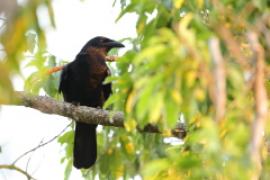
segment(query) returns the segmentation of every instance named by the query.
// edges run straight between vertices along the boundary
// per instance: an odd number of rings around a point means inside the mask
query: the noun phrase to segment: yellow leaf
[[[172,136],[171,130],[169,129],[165,129],[162,134],[163,136],[168,137]]]
[[[130,143],[125,144],[125,148],[128,154],[134,154],[134,150],[135,150],[133,143],[129,142]]]
[[[125,129],[129,132],[135,129],[136,129],[137,125],[137,123],[134,119],[130,119],[126,121],[125,120],[124,125]]]
[[[134,100],[135,94],[133,90],[129,95],[126,103],[126,112],[129,113],[132,111],[134,103]]]
[[[124,172],[124,165],[123,164],[119,166],[118,166],[115,172],[116,179],[119,179],[123,176]]]
[[[142,21],[137,25],[137,32],[138,34],[142,33],[145,27],[145,23],[146,22]]]
[[[195,71],[188,71],[186,75],[187,83],[188,88],[192,87],[194,84],[197,77],[197,75]]]
[[[198,101],[202,101],[201,102],[205,100],[205,94],[203,90],[204,89],[198,88],[197,88],[194,93],[195,93],[195,97]]]
[[[180,22],[179,27],[181,29],[187,29],[187,27],[192,19],[193,18],[193,14],[191,13],[187,13]]]
[[[204,0],[197,0],[197,4],[200,9],[202,8],[204,4]]]
[[[177,9],[181,8],[184,1],[185,0],[174,0],[174,7]]]
[[[222,128],[219,135],[220,135],[220,138],[224,138],[227,133],[228,133],[228,129],[226,128]]]
[[[154,104],[152,106],[152,111],[150,113],[150,123],[154,123],[153,124],[157,123],[160,118],[160,117],[162,113],[162,108],[164,103],[163,101],[163,97],[161,93],[158,93],[155,97]]]
[[[172,92],[172,97],[177,104],[181,104],[182,102],[182,97],[178,91],[174,89]]]
[[[188,26],[193,18],[193,14],[191,13],[187,13],[182,19],[179,24],[179,30],[178,28],[179,33],[178,34],[184,39],[186,40],[184,41],[188,41],[189,44],[192,45],[196,42],[195,35],[193,31],[191,30],[193,29],[188,29]]]

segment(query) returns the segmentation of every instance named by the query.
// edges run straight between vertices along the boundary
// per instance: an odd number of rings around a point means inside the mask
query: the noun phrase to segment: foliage
[[[139,176],[145,179],[247,179],[257,172],[252,163],[249,149],[253,122],[256,115],[253,86],[255,67],[251,49],[246,34],[252,31],[257,33],[266,56],[265,61],[266,65],[265,74],[269,73],[270,26],[269,19],[269,6],[268,1],[255,1],[241,0],[237,1],[195,0],[120,0],[122,9],[119,15],[118,20],[130,12],[138,15],[136,25],[137,35],[135,39],[125,38],[124,43],[131,44],[132,48],[125,53],[116,64],[113,75],[105,81],[113,83],[113,94],[105,104],[105,108],[112,107],[113,110],[122,110],[125,114],[125,129],[102,127],[98,132],[98,159],[96,165],[89,170],[81,170],[87,180],[97,176],[101,179],[116,179],[121,177],[127,179]],[[25,89],[36,94],[43,93],[56,98],[60,98],[57,88],[60,73],[50,76],[46,74],[48,68],[67,63],[46,52],[45,34],[39,24],[36,9],[42,4],[46,5],[52,26],[54,26],[53,15],[49,1],[27,1],[28,5],[22,8],[21,15],[16,16],[12,24],[8,27],[1,34],[1,42],[5,52],[4,60],[0,63],[0,103],[7,101],[4,97],[11,97],[6,95],[12,88],[10,79],[14,71],[18,73],[23,53],[27,49],[31,57],[26,60],[29,67],[35,68],[34,72],[25,80]],[[216,84],[214,80],[214,65],[209,42],[212,38],[217,38],[221,45],[221,52],[225,61],[226,73],[226,114],[219,124],[214,120],[216,112],[214,90]],[[165,137],[170,136],[170,129],[174,127],[182,115],[188,127],[188,134],[181,145],[173,145],[164,141]],[[61,161],[66,163],[65,179],[68,179],[72,169],[72,151],[73,131],[69,131],[59,138],[59,143],[65,147],[66,153]],[[269,143],[267,147],[269,132],[269,123],[265,128],[266,142],[261,152],[263,168],[259,175],[261,179],[270,179]],[[162,135],[137,133],[136,126],[143,127],[149,123],[155,124],[163,131]],[[270,92],[268,80],[265,80],[267,90]],[[32,8],[30,12],[27,8]]]
[[[40,20],[38,16],[38,8],[42,6],[46,9],[49,15],[48,18],[52,26],[56,26],[53,17],[53,12],[51,2],[47,0],[34,1],[34,0],[25,1],[25,3],[19,4],[13,0],[11,1],[2,3],[2,7],[0,9],[1,16],[0,21],[0,60],[1,58],[0,66],[1,74],[0,79],[0,103],[7,103],[13,100],[13,96],[12,92],[13,88],[11,81],[14,75],[19,74],[20,76],[20,66],[24,58],[26,50],[30,53],[34,52],[37,44],[39,49],[45,49],[46,46],[44,30],[40,24]],[[33,33],[38,36],[38,42],[35,36]]]
[[[264,1],[256,2],[244,1],[205,1],[159,0],[153,1],[139,0],[122,1],[122,11],[119,18],[128,13],[134,13],[138,14],[137,25],[137,38],[130,43],[136,42],[133,49],[129,50],[117,63],[118,74],[108,79],[114,84],[114,93],[108,101],[106,105],[114,104],[114,108],[123,110],[126,115],[126,130],[130,132],[125,135],[132,139],[138,156],[136,161],[137,172],[146,179],[209,179],[247,179],[257,172],[251,161],[250,147],[252,126],[256,113],[254,107],[255,102],[253,89],[254,63],[250,46],[247,39],[247,33],[255,31],[260,38],[262,45],[265,49],[267,67],[269,63],[269,54],[266,53],[269,48],[269,40],[265,40],[269,32],[269,9]],[[183,114],[190,131],[181,146],[171,146],[163,143],[163,136],[157,136],[158,142],[153,150],[146,147],[141,151],[139,143],[133,140],[140,137],[134,128],[149,123],[157,124],[167,136],[167,130],[176,125],[179,114]],[[221,123],[214,122],[215,114],[215,97],[213,92],[215,87],[213,68],[213,64],[209,42],[212,38],[218,38],[221,44],[221,51],[225,60],[226,72],[227,95],[226,114]],[[263,179],[269,178],[269,152],[266,146],[263,150],[263,171],[259,176]],[[154,155],[145,161],[141,158],[148,154]],[[149,139],[141,139],[148,145]],[[158,147],[162,150],[161,154],[157,152]]]

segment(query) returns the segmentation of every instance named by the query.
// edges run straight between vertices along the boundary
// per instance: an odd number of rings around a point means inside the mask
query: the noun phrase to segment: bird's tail
[[[97,157],[97,152],[96,133],[96,125],[91,125],[83,123],[78,123],[77,121],[76,125],[75,132],[73,160],[73,163],[75,167],[79,169],[82,168],[88,168],[92,166],[95,162]]]

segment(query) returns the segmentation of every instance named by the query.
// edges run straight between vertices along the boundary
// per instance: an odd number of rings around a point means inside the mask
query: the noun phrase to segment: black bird
[[[124,45],[120,43],[105,37],[98,36],[88,41],[84,46],[76,57],[74,61],[66,65],[63,70],[61,76],[59,88],[59,92],[62,92],[65,101],[78,105],[82,105],[92,107],[102,107],[104,103],[111,93],[111,84],[103,84],[104,79],[110,74],[109,69],[106,64],[106,54],[113,48],[117,48],[124,47]],[[74,142],[73,165],[77,168],[89,168],[95,163],[97,156],[96,125],[87,124],[79,122],[76,122]]]

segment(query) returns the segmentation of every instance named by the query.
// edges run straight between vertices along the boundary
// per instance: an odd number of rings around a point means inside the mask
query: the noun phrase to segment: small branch
[[[258,37],[256,33],[252,32],[250,32],[247,36],[253,52],[254,56],[254,60],[256,64],[255,81],[254,86],[255,100],[256,116],[253,124],[252,133],[250,153],[251,153],[251,159],[255,166],[256,170],[256,172],[252,178],[253,179],[259,179],[261,170],[261,150],[263,142],[264,128],[266,123],[268,111],[267,97],[266,90],[264,84],[264,60],[265,62],[264,50],[260,44],[258,40]]]
[[[63,69],[65,65],[61,65],[63,66],[57,66],[49,69],[47,72],[48,75],[55,73],[62,70]],[[105,57],[106,61],[111,62],[113,62],[117,60],[119,58],[116,56],[109,56],[109,55]]]
[[[240,47],[240,43],[237,42],[230,31],[230,30],[223,26],[218,26],[217,28],[217,32],[218,32],[220,36],[226,44],[226,46],[228,49],[231,55],[237,62],[239,64],[244,68],[246,68],[250,67],[250,66],[246,60],[246,59],[242,52]]]
[[[48,76],[49,75],[62,70],[64,68],[64,64],[63,66],[57,66],[52,68],[47,71]]]
[[[37,146],[29,150],[18,157],[12,164],[14,165],[16,163],[22,158],[28,154],[46,145],[50,143],[56,139],[64,132],[65,132],[65,130],[72,124],[68,124],[62,131],[52,138],[44,143],[41,143]]]
[[[36,109],[44,113],[51,114],[55,114],[66,117],[70,118],[75,121],[79,122],[83,122],[89,124],[98,124],[106,126],[124,127],[124,116],[122,112],[111,112],[106,110],[94,108],[83,106],[77,106],[70,103],[57,101],[49,97],[43,96],[35,96],[28,94],[24,92],[16,92],[17,96],[19,100],[12,105],[21,105],[32,108]],[[171,130],[171,133],[175,136],[181,138],[185,137],[186,133],[186,129],[182,123],[179,123],[175,129]],[[139,131],[144,132],[157,133],[161,133],[157,126],[151,124],[147,124],[143,129],[137,128]]]
[[[25,171],[18,167],[12,164],[11,165],[7,165],[3,164],[4,165],[0,165],[0,169],[5,169],[14,170],[21,173],[22,174],[26,176],[28,180],[35,180],[35,178],[34,178],[29,174]]]
[[[34,180],[34,179],[28,172],[27,174],[27,170],[25,170],[23,170],[15,165],[15,163],[17,163],[20,159],[24,157],[28,154],[48,144],[58,138],[70,125],[70,124],[68,125],[59,133],[51,139],[49,140],[44,143],[42,143],[28,151],[19,156],[12,164],[5,165],[1,165],[0,163],[0,169],[4,169],[15,170],[21,173],[26,176],[28,180]],[[28,165],[30,158],[27,162],[27,166],[29,166]],[[28,168],[26,166],[26,169]]]
[[[225,66],[224,61],[222,55],[220,51],[219,40],[216,38],[212,38],[209,43],[210,47],[210,52],[212,56],[214,67],[213,69],[214,73],[214,82],[215,86],[214,95],[214,100],[216,112],[215,116],[215,120],[218,122],[220,122],[225,117],[226,103],[226,83]]]

